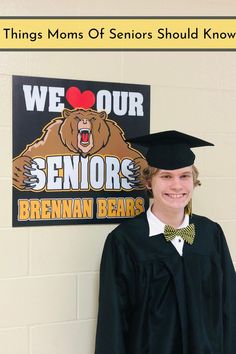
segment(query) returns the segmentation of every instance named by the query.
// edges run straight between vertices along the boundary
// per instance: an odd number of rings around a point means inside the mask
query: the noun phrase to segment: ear
[[[62,113],[62,116],[66,119],[71,113],[71,111],[70,110],[65,108]]]
[[[104,111],[103,111],[99,113],[99,117],[104,120],[107,118],[107,113]]]

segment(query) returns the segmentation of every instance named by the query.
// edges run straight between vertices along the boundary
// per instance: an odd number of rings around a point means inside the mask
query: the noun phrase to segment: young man
[[[190,148],[201,146],[214,145],[200,139],[175,131],[168,131],[133,139],[129,141],[148,147],[147,160],[150,167],[144,172],[147,188],[151,190],[154,202],[147,212],[118,226],[107,238],[101,262],[99,308],[95,354],[236,354],[236,275],[223,232],[219,225],[205,217],[192,214],[190,208],[193,189],[199,182],[197,178],[197,171],[193,164],[195,157]]]

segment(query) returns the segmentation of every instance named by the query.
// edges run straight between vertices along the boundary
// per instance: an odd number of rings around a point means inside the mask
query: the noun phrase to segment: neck
[[[154,203],[151,210],[154,215],[161,221],[165,224],[167,224],[175,228],[178,228],[183,222],[185,216],[184,211],[184,209],[178,210],[180,209],[169,209],[163,210],[158,209],[158,206]]]

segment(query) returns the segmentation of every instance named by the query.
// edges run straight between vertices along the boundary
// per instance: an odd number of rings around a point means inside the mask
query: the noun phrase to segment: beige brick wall
[[[195,191],[194,206],[195,212],[206,215],[220,222],[225,231],[232,256],[236,265],[236,241],[234,231],[236,224],[236,195],[235,191],[236,177],[236,119],[235,115],[236,81],[236,52],[107,52],[34,52],[0,52],[0,105],[1,109],[0,132],[1,147],[0,156],[0,345],[0,354],[93,354],[96,321],[99,263],[105,237],[114,225],[71,226],[43,227],[12,229],[11,224],[11,176],[12,142],[11,138],[12,122],[12,108],[11,79],[12,75],[23,75],[66,78],[86,80],[110,81],[147,84],[151,85],[151,131],[175,129],[198,135],[215,143],[215,148],[204,148],[196,150],[197,164],[201,173],[202,187]],[[108,1],[103,0],[92,4],[76,0],[70,0],[53,3],[43,0],[37,3],[27,0],[2,0],[0,4],[0,16],[15,15],[79,15],[234,15],[236,10],[235,0],[218,1],[202,0],[197,2],[192,0],[170,1],[151,0],[139,5],[134,0]]]

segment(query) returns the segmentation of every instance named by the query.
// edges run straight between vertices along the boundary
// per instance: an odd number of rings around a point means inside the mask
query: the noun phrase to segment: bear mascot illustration
[[[13,186],[21,191],[33,189],[34,183],[31,172],[34,168],[34,157],[40,157],[45,158],[51,155],[78,155],[85,157],[93,155],[97,153],[101,156],[116,156],[120,159],[127,158],[131,159],[133,162],[129,169],[132,173],[133,188],[140,189],[144,188],[140,178],[140,171],[147,166],[146,161],[141,153],[133,148],[125,140],[122,129],[113,120],[109,119],[105,111],[99,112],[92,109],[77,108],[72,110],[64,109],[60,117],[55,118],[48,123],[43,129],[41,137],[36,140],[31,144],[27,145],[23,152],[13,160]]]

